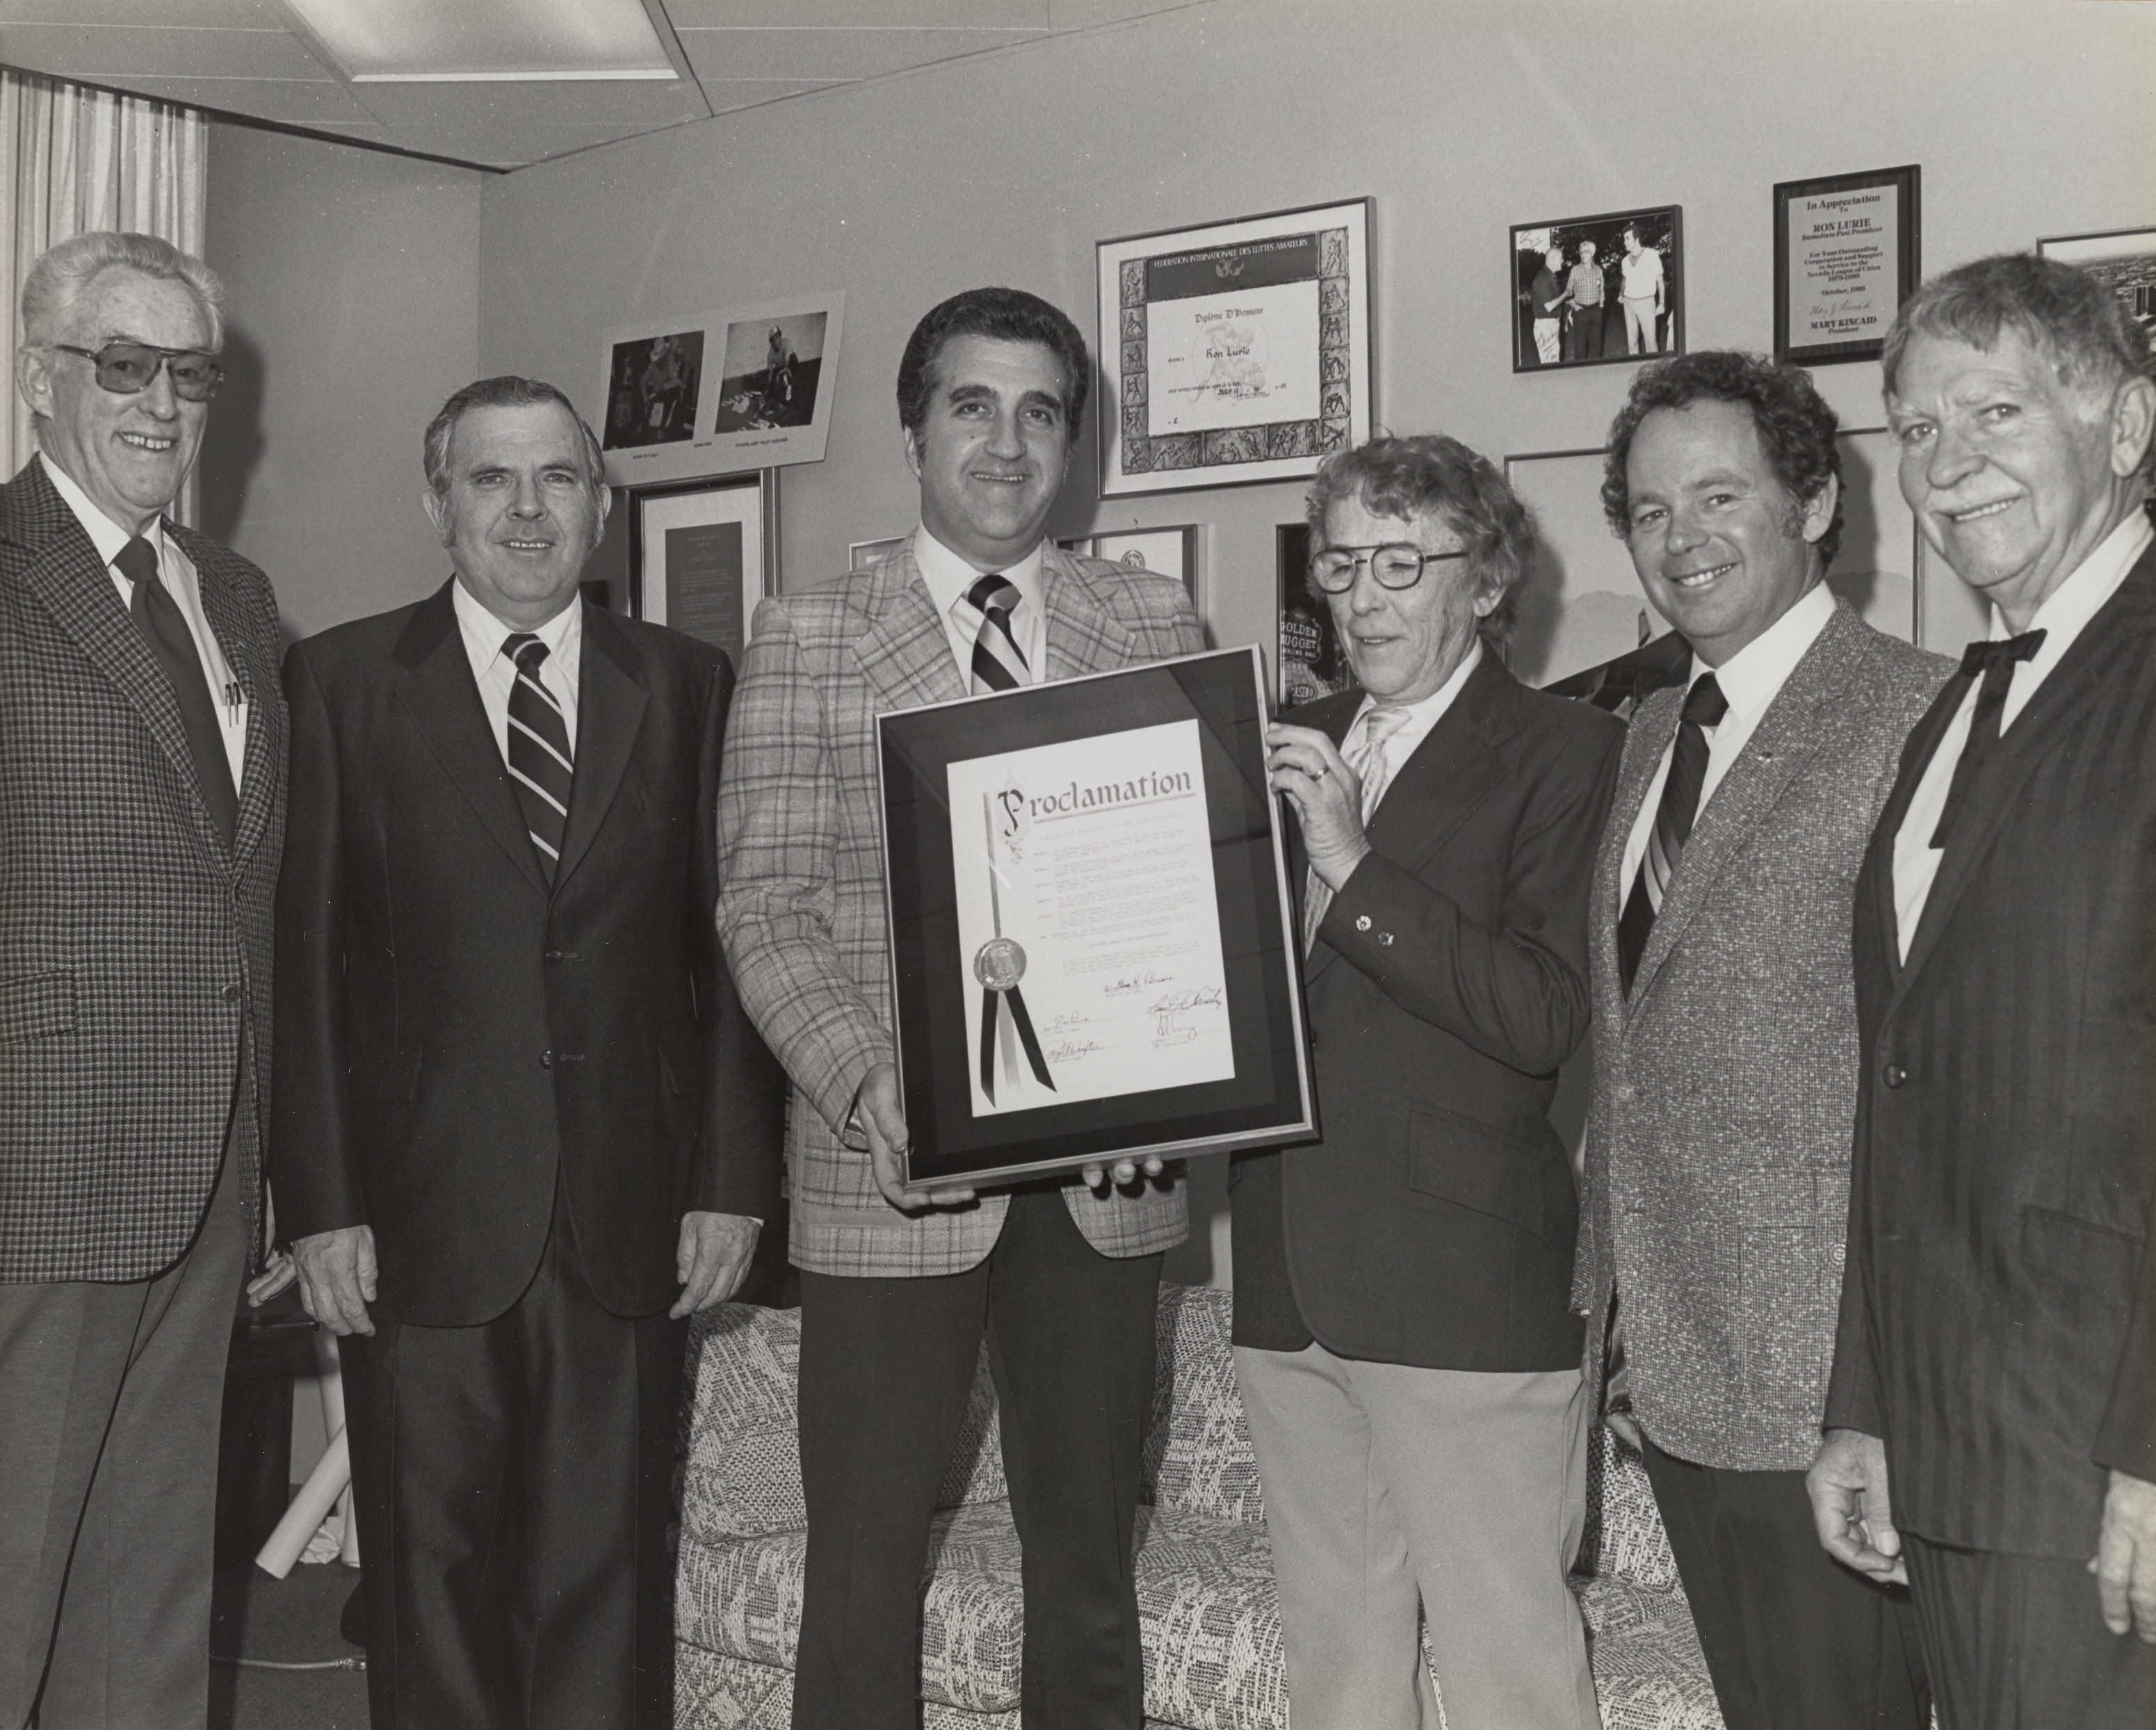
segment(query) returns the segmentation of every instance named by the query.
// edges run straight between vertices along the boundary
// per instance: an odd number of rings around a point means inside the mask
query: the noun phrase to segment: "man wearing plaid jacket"
[[[875,716],[1009,685],[1105,671],[1202,649],[1201,631],[1179,583],[1063,554],[1044,540],[1091,376],[1084,341],[1062,313],[1027,293],[986,288],[953,296],[921,321],[901,359],[897,390],[909,464],[920,481],[921,528],[867,575],[760,607],[732,723],[721,793],[721,931],[740,995],[791,1077],[792,1259],[802,1270],[801,1449],[809,1545],[792,1722],[803,1730],[908,1730],[918,1722],[921,1576],[936,1497],[988,1329],[1026,1593],[1021,1711],[1028,1726],[1137,1730],[1143,1676],[1132,1565],[1141,1435],[1153,1376],[1153,1313],[1162,1253],[1188,1229],[1182,1183],[1127,1168],[983,1195],[943,1191],[925,1209],[901,1193],[898,1158],[907,1133],[897,1096],[878,824]]]
[[[279,619],[268,580],[253,564],[163,516],[194,461],[219,374],[218,282],[200,261],[151,236],[93,232],[48,251],[25,280],[17,382],[35,418],[40,451],[0,493],[0,1727],[186,1730],[205,1722],[215,1480],[223,1377],[235,1303],[256,1231],[270,1022],[270,921],[285,823],[285,718],[278,685]]]

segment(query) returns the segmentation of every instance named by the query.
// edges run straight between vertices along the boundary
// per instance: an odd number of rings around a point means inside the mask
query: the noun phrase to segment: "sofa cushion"
[[[1679,1575],[1642,1461],[1637,1454],[1619,1444],[1607,1427],[1597,1425],[1590,1436],[1587,1491],[1589,1522],[1578,1568],[1599,1577],[1613,1576],[1659,1592],[1676,1588]]]
[[[1285,1730],[1286,1710],[1277,1609],[1263,1527],[1168,1510],[1140,1510],[1137,1571],[1149,1714],[1197,1730]],[[1023,1632],[1021,1551],[1007,1502],[966,1505],[938,1515],[932,1528],[929,1578],[923,1604],[922,1697],[972,1713],[1012,1711],[1018,1706]],[[752,1663],[788,1670],[795,1664],[805,1559],[805,1534],[797,1531],[712,1544],[684,1542],[678,1574],[675,1629],[681,1642]]]
[[[1262,1523],[1263,1509],[1255,1460],[1234,1374],[1231,1348],[1232,1297],[1224,1291],[1163,1283],[1157,1313],[1157,1362],[1154,1414],[1146,1440],[1142,1499],[1162,1507],[1249,1523]]]
[[[685,1404],[686,1431],[680,1496],[683,1532],[703,1543],[793,1529],[806,1524],[798,1453],[797,1389],[800,1344],[800,1312],[728,1304],[692,1317],[689,1348],[690,1397]],[[983,1356],[938,1498],[939,1508],[1007,1496],[993,1392]]]
[[[1604,1730],[1722,1730],[1723,1722],[1683,1593],[1674,1585],[1664,1590],[1644,1588],[1612,1574],[1574,1582],[1589,1629],[1590,1660]]]

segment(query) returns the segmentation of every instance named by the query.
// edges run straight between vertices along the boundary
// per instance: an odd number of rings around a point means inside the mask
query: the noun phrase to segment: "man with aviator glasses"
[[[259,1235],[261,1127],[270,1016],[271,915],[283,841],[286,722],[277,680],[280,624],[269,582],[255,566],[167,516],[196,459],[221,369],[220,284],[199,260],[149,236],[93,232],[54,246],[25,280],[16,385],[34,415],[40,452],[0,492],[0,870],[7,890],[0,934],[0,1726],[186,1728],[205,1722],[216,1468],[223,1377],[234,1302]]]

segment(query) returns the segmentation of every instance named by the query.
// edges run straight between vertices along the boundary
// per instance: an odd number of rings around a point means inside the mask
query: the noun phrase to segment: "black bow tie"
[[[2010,671],[2013,664],[2034,658],[2046,639],[2046,632],[2040,628],[2005,639],[1974,641],[1966,646],[1961,668],[1963,675],[1974,680],[1996,666]]]

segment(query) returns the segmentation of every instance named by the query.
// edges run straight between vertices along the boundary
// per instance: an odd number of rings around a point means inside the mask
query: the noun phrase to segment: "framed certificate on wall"
[[[1256,649],[1245,648],[882,715],[877,721],[900,1079],[908,1130],[906,1187],[985,1186],[1148,1155],[1178,1156],[1308,1139],[1317,1128],[1281,819],[1265,775],[1264,677]]]
[[[725,649],[738,670],[746,648],[756,603],[778,589],[778,470],[773,470],[634,490],[630,495],[629,613],[680,631]]]
[[[1360,200],[1097,244],[1098,346],[1107,389],[1101,418],[1101,495],[1105,496],[1308,477],[1326,456],[1366,440],[1372,424],[1368,258],[1370,200]]]
[[[1778,184],[1774,187],[1774,352],[1777,360],[1805,365],[1877,359],[1900,305],[1913,291],[1920,275],[1920,168],[1911,166]]]

